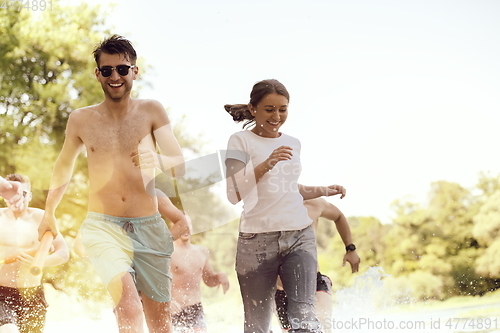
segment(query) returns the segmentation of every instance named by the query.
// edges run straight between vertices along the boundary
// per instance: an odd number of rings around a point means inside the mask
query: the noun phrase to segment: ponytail
[[[248,127],[246,126],[250,125],[255,122],[255,118],[250,111],[248,105],[246,104],[226,104],[224,107],[226,111],[230,114],[235,122],[241,122],[246,120],[246,121],[243,126],[243,128]]]

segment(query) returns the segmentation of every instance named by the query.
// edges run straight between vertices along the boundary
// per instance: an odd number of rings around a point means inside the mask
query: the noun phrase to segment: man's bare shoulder
[[[192,244],[193,247],[192,250],[194,253],[195,251],[198,256],[202,256],[208,258],[209,254],[209,249],[201,245]]]
[[[158,101],[153,99],[135,99],[134,101],[136,105],[134,105],[142,110],[146,110],[152,112],[165,112],[166,110],[164,106]]]
[[[70,113],[69,118],[70,120],[77,121],[82,120],[96,113],[97,112],[99,112],[102,107],[101,103],[96,105],[93,105],[80,108],[74,110]]]

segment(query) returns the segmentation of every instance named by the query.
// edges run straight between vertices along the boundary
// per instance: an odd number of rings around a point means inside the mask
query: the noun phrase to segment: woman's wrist
[[[268,172],[273,168],[270,164],[268,160],[266,160],[259,165],[260,169],[260,171],[262,175]]]

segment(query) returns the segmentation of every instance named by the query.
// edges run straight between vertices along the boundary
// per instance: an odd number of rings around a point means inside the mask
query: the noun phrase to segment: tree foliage
[[[487,205],[490,199],[482,203],[491,193],[491,189],[496,187],[493,180],[482,175],[476,189],[469,190],[456,183],[441,181],[432,183],[428,206],[424,207],[404,200],[398,200],[392,205],[397,215],[384,242],[389,250],[385,255],[387,271],[395,276],[406,277],[411,287],[413,296],[418,299],[436,298],[441,299],[456,295],[476,295],[497,288],[499,282],[489,276],[484,276],[478,265],[487,255],[480,256],[485,251],[478,240],[488,232],[481,227],[485,223],[478,223],[489,210]],[[428,280],[428,285],[424,287],[420,281]],[[486,250],[488,254],[493,250]]]
[[[500,279],[500,194],[500,190],[498,190],[492,194],[481,207],[480,211],[474,218],[473,236],[477,238],[479,243],[486,248],[480,255],[477,260],[477,272],[488,277]]]
[[[71,111],[84,105],[90,105],[98,103],[102,97],[93,75],[93,60],[91,55],[93,48],[109,31],[105,26],[102,12],[98,6],[91,7],[83,3],[78,6],[54,6],[53,10],[49,10],[36,14],[29,11],[12,9],[0,11],[0,143],[2,147],[0,151],[0,174],[19,173],[28,175],[32,181],[33,199],[30,206],[43,208],[55,160],[62,145],[67,120]],[[83,159],[79,157],[75,170],[74,177],[57,212],[61,232],[70,245],[85,215],[87,182],[86,165]],[[73,256],[68,263],[48,270],[44,280],[59,289],[73,289],[82,294],[90,293],[95,287],[86,283],[86,279],[75,279],[76,275],[84,273],[76,268],[86,264],[77,257]]]
[[[392,206],[396,216],[390,224],[382,225],[377,219],[366,217],[350,217],[349,221],[362,263],[360,273],[364,272],[367,267],[381,266],[388,275],[385,280],[392,285],[391,297],[402,302],[411,298],[419,300],[434,299],[444,299],[457,295],[480,295],[500,287],[500,177],[481,172],[475,188],[467,189],[456,183],[444,181],[438,181],[431,184],[427,205],[414,203],[404,198],[395,201]],[[321,270],[329,273],[334,281],[334,288],[338,289],[353,281],[349,270],[342,267],[337,262],[343,254],[343,245],[338,237],[332,237],[324,248],[319,247],[319,258]],[[325,242],[325,234],[321,233],[321,244]]]

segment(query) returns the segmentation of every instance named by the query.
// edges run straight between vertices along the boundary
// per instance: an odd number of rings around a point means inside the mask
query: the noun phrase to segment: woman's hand
[[[266,159],[267,163],[266,164],[268,168],[268,171],[274,168],[274,167],[278,162],[283,161],[290,160],[293,156],[292,152],[292,148],[288,146],[280,146],[272,152],[270,156]]]

